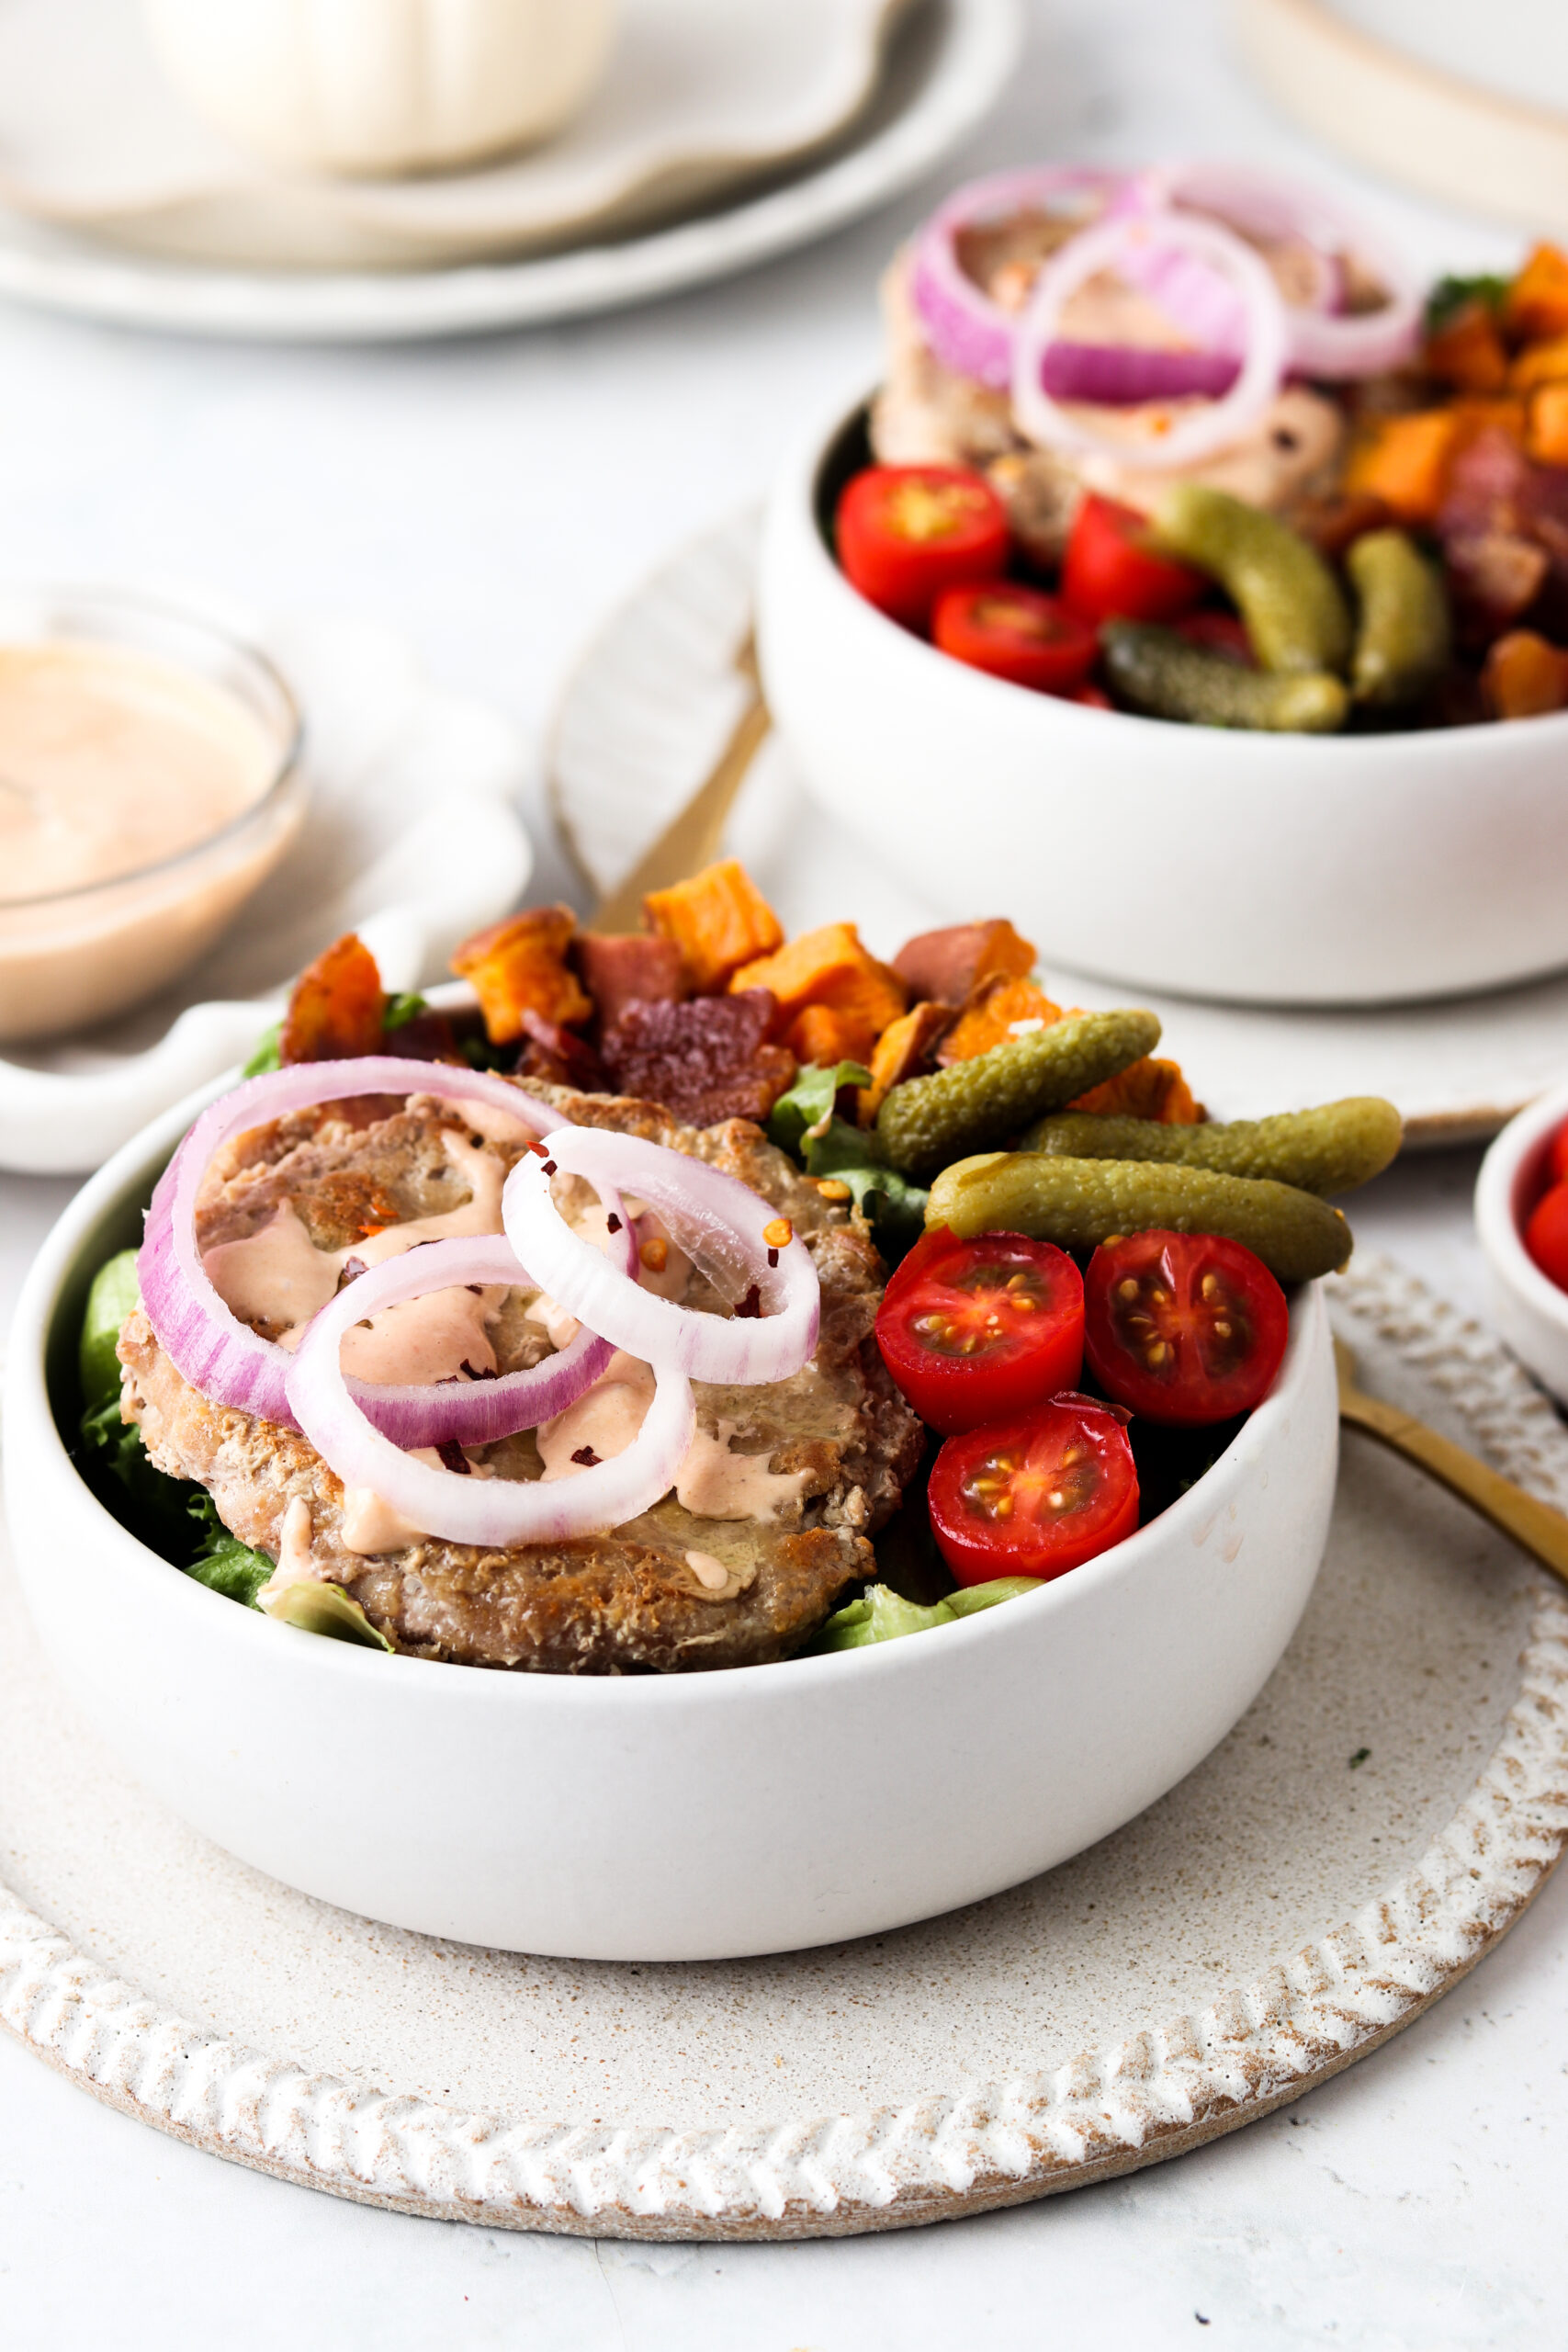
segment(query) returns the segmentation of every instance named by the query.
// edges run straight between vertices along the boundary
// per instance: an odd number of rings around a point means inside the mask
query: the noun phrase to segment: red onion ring
[[[1168,212],[1108,220],[1072,241],[1041,273],[1020,323],[1013,354],[1012,401],[1015,419],[1023,434],[1038,445],[1111,457],[1116,461],[1160,471],[1179,468],[1233,444],[1275,394],[1284,373],[1288,334],[1283,302],[1265,265],[1243,241],[1212,223]],[[1244,299],[1248,324],[1245,356],[1235,384],[1224,397],[1178,423],[1159,442],[1134,445],[1095,431],[1066,414],[1040,382],[1043,355],[1055,340],[1056,321],[1067,298],[1100,269],[1120,266],[1125,256],[1161,246],[1175,246],[1228,274]]]
[[[1332,198],[1303,187],[1236,166],[1198,164],[1168,167],[1142,176],[1117,198],[1118,209],[1148,212],[1188,206],[1216,215],[1258,236],[1295,239],[1317,256],[1322,266],[1320,289],[1311,304],[1288,304],[1289,366],[1293,372],[1325,380],[1348,380],[1393,368],[1407,359],[1420,337],[1421,295],[1400,255],[1388,242]],[[1200,300],[1195,274],[1181,284],[1137,275],[1136,281],[1179,324],[1214,348],[1235,350],[1238,344],[1209,331],[1214,322],[1213,294]],[[1388,292],[1387,303],[1373,312],[1344,314],[1338,251],[1366,263]]]
[[[287,1394],[297,1425],[344,1485],[368,1487],[420,1531],[446,1541],[486,1546],[552,1542],[620,1526],[654,1506],[672,1486],[694,1434],[695,1412],[690,1384],[682,1374],[655,1366],[655,1396],[637,1439],[624,1453],[559,1481],[483,1479],[435,1469],[412,1458],[376,1428],[361,1409],[340,1366],[342,1338],[361,1315],[469,1282],[491,1283],[515,1279],[516,1261],[502,1237],[444,1239],[372,1268],[317,1313],[290,1364]]]
[[[763,1233],[777,1214],[748,1186],[695,1159],[632,1136],[583,1126],[559,1129],[513,1168],[502,1196],[507,1238],[555,1299],[587,1326],[635,1357],[717,1385],[756,1385],[787,1378],[811,1359],[819,1332],[819,1283],[809,1252],[797,1238],[772,1247]],[[550,1196],[550,1174],[557,1170],[583,1178],[602,1194],[628,1193],[649,1202],[677,1242],[722,1293],[740,1299],[755,1289],[758,1312],[727,1318],[656,1297],[622,1274],[568,1227]]]
[[[558,1123],[558,1113],[493,1075],[392,1057],[371,1057],[302,1065],[251,1080],[218,1099],[193,1125],[154,1191],[137,1267],[142,1302],[160,1343],[183,1377],[209,1399],[288,1428],[296,1426],[287,1400],[287,1375],[294,1358],[236,1317],[208,1278],[195,1238],[195,1204],[205,1171],[225,1141],[292,1111],[371,1093],[485,1102],[537,1132]],[[591,1334],[581,1334],[557,1360],[496,1381],[407,1388],[350,1384],[362,1409],[404,1446],[437,1444],[448,1438],[481,1443],[532,1425],[572,1400],[558,1389],[570,1381],[579,1395],[602,1371],[611,1351],[599,1356]],[[635,1271],[635,1238],[626,1219],[626,1271]],[[510,1283],[531,1279],[513,1260]],[[351,1321],[367,1313],[361,1304]]]
[[[1233,387],[1241,369],[1238,358],[1222,350],[1184,350],[1123,344],[1089,345],[1064,341],[1052,344],[1042,356],[1041,385],[1052,399],[1105,405],[1130,405],[1196,395],[1217,400]]]
[[[1123,186],[1127,175],[1093,167],[1056,165],[998,175],[960,187],[933,215],[919,235],[911,260],[909,295],[936,356],[942,364],[996,390],[1007,390],[1011,381],[1016,321],[982,290],[960,266],[956,251],[957,235],[981,220],[1007,215],[1057,196],[1081,191],[1111,200]]]

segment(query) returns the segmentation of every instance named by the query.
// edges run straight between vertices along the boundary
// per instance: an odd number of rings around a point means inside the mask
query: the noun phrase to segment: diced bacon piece
[[[584,1040],[567,1028],[526,1009],[522,1015],[524,1040],[513,1074],[535,1082],[570,1085],[588,1093],[611,1091],[601,1057]]]
[[[996,921],[948,927],[919,935],[905,944],[894,959],[894,967],[916,1000],[962,1006],[979,985],[994,977],[1025,979],[1036,963],[1036,949],[1018,934],[1009,921]]]
[[[513,1042],[525,1034],[524,1013],[531,1011],[548,1022],[565,1024],[586,1022],[594,1009],[565,959],[577,926],[571,908],[558,904],[529,910],[491,925],[464,943],[452,956],[452,969],[470,981],[482,1007],[491,1044]]]
[[[570,959],[594,1004],[602,1029],[613,1027],[629,1003],[677,1001],[687,993],[682,950],[673,939],[647,933],[604,934],[583,933],[573,941]]]
[[[1537,541],[1509,531],[1491,530],[1448,537],[1444,548],[1451,598],[1460,637],[1468,645],[1483,645],[1495,639],[1530,607],[1544,586],[1549,568],[1549,556]]]
[[[740,967],[777,949],[784,939],[781,924],[738,860],[722,860],[668,889],[649,894],[644,903],[646,917],[654,933],[674,943],[682,954],[688,985],[699,994],[724,990]]]
[[[302,973],[292,992],[279,1037],[279,1057],[284,1066],[367,1056],[381,1051],[385,997],[376,959],[356,934],[351,933],[336,940]]]
[[[779,1011],[771,992],[760,989],[721,997],[700,997],[679,1003],[632,1003],[602,1041],[601,1053],[616,1091],[660,1104],[680,1120],[700,1127],[738,1116],[761,1123],[795,1077],[796,1059],[786,1048],[768,1042]]]

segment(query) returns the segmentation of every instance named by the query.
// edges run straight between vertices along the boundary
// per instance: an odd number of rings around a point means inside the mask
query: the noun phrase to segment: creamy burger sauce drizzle
[[[310,1318],[335,1295],[349,1259],[367,1269],[428,1240],[501,1232],[504,1168],[492,1155],[444,1126],[442,1148],[470,1195],[457,1210],[394,1225],[334,1252],[319,1250],[291,1204],[282,1204],[265,1227],[240,1241],[217,1244],[203,1255],[204,1269],[224,1303],[242,1319],[274,1330],[284,1348],[297,1347]],[[341,1357],[345,1374],[373,1385],[438,1382],[498,1369],[488,1327],[507,1295],[503,1288],[443,1290],[385,1310],[346,1334]],[[767,1456],[735,1453],[730,1446],[744,1424],[721,1420],[712,1433],[699,1427],[676,1481],[676,1499],[694,1518],[771,1521],[804,1494],[807,1473],[772,1473]],[[638,1435],[655,1389],[650,1367],[618,1351],[598,1382],[566,1412],[541,1425],[536,1435],[547,1481],[574,1476],[589,1465],[571,1457],[587,1449],[601,1462],[625,1452]],[[344,1488],[341,1536],[344,1548],[364,1557],[402,1549],[425,1536],[371,1488]],[[648,1260],[639,1279],[658,1295],[679,1302],[688,1287],[692,1264],[641,1202],[628,1201]],[[309,1511],[301,1530],[290,1504],[271,1591],[309,1574]],[[491,1106],[462,1101],[456,1105],[470,1132],[502,1143],[519,1142],[529,1131]],[[541,1292],[527,1310],[560,1350],[577,1335],[577,1320]],[[692,1554],[693,1575],[716,1598],[739,1589],[733,1572],[705,1554]],[[573,1229],[604,1251],[611,1245],[606,1211],[592,1201],[572,1217]],[[442,1467],[434,1451],[421,1448],[412,1457]]]
[[[0,646],[0,899],[33,900],[98,885],[172,859],[224,830],[265,797],[277,771],[278,745],[236,698],[196,675],[148,655],[106,645],[45,644]]]

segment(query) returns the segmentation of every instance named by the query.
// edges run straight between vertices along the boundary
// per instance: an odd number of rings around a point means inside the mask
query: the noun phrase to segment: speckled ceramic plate
[[[440,690],[408,643],[378,627],[322,619],[266,622],[224,610],[211,616],[267,652],[288,680],[306,718],[305,763],[311,789],[303,827],[290,853],[210,955],[145,1007],[96,1031],[0,1053],[0,1169],[29,1173],[88,1173],[163,1110],[247,1056],[263,1029],[277,1016],[287,983],[329,940],[354,927],[373,945],[388,988],[400,990],[446,978],[448,954],[463,938],[516,904],[531,874],[534,854],[516,803],[529,757],[516,728],[492,707]]]
[[[576,1964],[453,1947],[338,1913],[263,1879],[197,1838],[125,1782],[52,1686],[7,1580],[0,1578],[0,2021],[92,2094],[217,2154],[355,2199],[487,2225],[655,2239],[796,2237],[899,2227],[1030,2199],[1171,2156],[1285,2103],[1375,2048],[1458,1981],[1521,1914],[1568,1841],[1568,1599],[1451,1499],[1352,1434],[1324,1571],[1291,1651],[1247,1717],[1189,1781],[1111,1839],[1045,1877],[960,1913],[861,1944],[705,1966]],[[1335,1312],[1361,1354],[1368,1380],[1561,1505],[1568,1501],[1568,1433],[1496,1344],[1385,1262],[1335,1285]],[[919,1804],[919,1789],[846,1798],[845,1835],[874,1841],[885,1804]],[[1116,1691],[1105,1692],[1105,1737],[1116,1738]],[[367,1803],[366,1835],[395,1834]]]
[[[574,857],[599,894],[615,888],[704,778],[731,730],[747,694],[734,663],[750,627],[759,517],[739,515],[679,551],[597,634],[570,678],[556,714],[548,757],[555,813]],[[1568,1080],[1568,973],[1506,990],[1435,1003],[1360,1011],[1254,1009],[1134,991],[1162,1018],[1167,1044],[1215,1117],[1251,1117],[1357,1092],[1386,1095],[1404,1113],[1409,1143],[1427,1147],[1485,1137],[1538,1094]],[[852,915],[879,954],[941,918],[879,869],[807,799],[776,739],[760,755],[731,819],[727,845],[745,859],[791,931]],[[1116,984],[1046,966],[1061,1001],[1097,1008],[1128,1001]],[[977,912],[1006,912],[1005,854],[999,854],[997,906]]]

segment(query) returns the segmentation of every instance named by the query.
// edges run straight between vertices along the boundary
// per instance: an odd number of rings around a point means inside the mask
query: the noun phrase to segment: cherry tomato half
[[[927,629],[935,600],[946,589],[995,577],[1006,571],[1010,541],[1006,512],[998,495],[980,475],[959,469],[936,467],[875,467],[854,477],[844,489],[836,513],[839,562],[854,588],[888,616],[914,629]]]
[[[1568,1182],[1568,1121],[1564,1121],[1554,1133],[1550,1148],[1550,1168],[1551,1179],[1554,1182]]]
[[[1086,1277],[1086,1355],[1099,1381],[1112,1397],[1154,1423],[1196,1427],[1231,1418],[1256,1407],[1274,1383],[1289,1334],[1289,1308],[1278,1281],[1250,1250],[1232,1239],[1151,1230],[1099,1248]]]
[[[1131,508],[1091,492],[1084,496],[1072,523],[1064,560],[1061,581],[1063,596],[1079,614],[1095,622],[1114,618],[1168,622],[1190,609],[1209,589],[1206,576],[1190,566],[1156,552],[1149,544],[1148,518]]]
[[[932,616],[932,639],[939,649],[953,658],[1022,687],[1061,694],[1080,686],[1098,655],[1098,640],[1094,629],[1058,598],[1001,579],[977,585],[949,589],[937,601]]]
[[[991,1233],[965,1241],[941,1227],[926,1233],[906,1258],[887,1286],[874,1331],[884,1361],[908,1401],[929,1425],[945,1435],[1012,1419],[1062,1389],[1075,1387],[1081,1375],[1084,1323],[1083,1282],[1072,1259],[1055,1246],[1010,1233]]]
[[[1568,1291],[1568,1182],[1559,1182],[1545,1193],[1527,1220],[1523,1236],[1529,1254],[1540,1269],[1558,1288]]]
[[[1014,1422],[949,1437],[937,1456],[929,1486],[931,1521],[935,1539],[955,1579],[965,1587],[1010,1574],[1052,1578],[1083,1563],[1136,1531],[1140,1501],[1135,1465],[1125,1429],[1113,1411],[1087,1397],[1062,1396]]]

